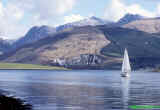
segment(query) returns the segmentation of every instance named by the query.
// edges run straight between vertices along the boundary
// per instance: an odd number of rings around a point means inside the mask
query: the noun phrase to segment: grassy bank
[[[46,66],[31,64],[27,64],[13,63],[0,63],[0,69],[17,69],[32,70],[67,70],[66,68],[60,67],[50,66]]]

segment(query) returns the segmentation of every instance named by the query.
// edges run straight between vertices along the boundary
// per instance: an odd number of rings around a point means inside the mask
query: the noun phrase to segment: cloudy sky
[[[114,21],[116,21],[122,17],[127,13],[138,14],[140,14],[144,16],[152,17],[159,16],[160,14],[160,0],[0,0],[0,37],[5,36],[5,38],[10,39],[15,39],[25,35],[26,32],[33,26],[38,25],[38,26],[42,25],[57,26],[61,24],[72,22],[83,19],[90,16],[94,16]]]

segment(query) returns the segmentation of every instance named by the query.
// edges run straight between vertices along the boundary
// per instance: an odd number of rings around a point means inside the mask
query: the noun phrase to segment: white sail
[[[122,73],[127,75],[128,74],[131,72],[131,68],[129,60],[128,52],[127,49],[125,49],[123,62],[122,67]]]

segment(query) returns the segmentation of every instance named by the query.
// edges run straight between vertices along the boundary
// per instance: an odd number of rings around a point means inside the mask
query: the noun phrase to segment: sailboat
[[[129,60],[128,52],[126,48],[124,52],[124,57],[122,67],[122,72],[121,76],[124,77],[129,77],[130,76],[131,68]]]

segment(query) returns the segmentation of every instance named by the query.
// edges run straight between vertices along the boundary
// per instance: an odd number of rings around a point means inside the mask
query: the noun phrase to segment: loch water
[[[130,78],[124,78],[120,77],[120,71],[100,70],[84,70],[62,71],[35,70],[0,70],[0,90],[9,95],[13,95],[17,97],[25,100],[29,103],[33,105],[34,110],[130,110],[129,106],[134,105],[160,105],[160,73],[153,72],[139,71],[132,72]]]

